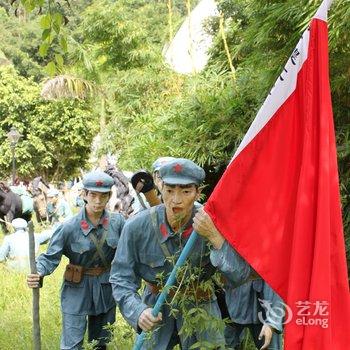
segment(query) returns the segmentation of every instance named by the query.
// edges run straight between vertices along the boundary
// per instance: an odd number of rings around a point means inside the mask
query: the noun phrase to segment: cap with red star
[[[97,170],[86,174],[83,179],[83,185],[84,189],[91,191],[100,192],[110,192],[111,188],[114,184],[114,182],[113,178],[104,172]]]
[[[152,165],[153,172],[158,171],[159,171],[160,168],[169,162],[173,161],[176,158],[172,157],[161,157],[157,159]]]
[[[182,158],[175,158],[174,160],[164,165],[159,169],[159,173],[161,177],[165,184],[180,185],[194,184],[198,185],[204,181],[205,175],[204,170],[192,161],[188,159]]]

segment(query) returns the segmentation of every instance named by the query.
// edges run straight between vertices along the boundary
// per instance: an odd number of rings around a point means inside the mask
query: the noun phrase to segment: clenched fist
[[[205,212],[203,208],[200,208],[193,219],[193,227],[196,232],[207,239],[213,244],[214,248],[219,249],[221,248],[225,240],[215,226],[210,216]]]
[[[28,274],[27,277],[27,284],[29,288],[40,288],[41,286],[41,279],[42,277],[38,274]]]
[[[152,314],[152,309],[150,308],[146,308],[141,314],[138,321],[138,324],[141,329],[146,332],[152,330],[158,323],[162,321],[162,315],[160,312],[157,317],[154,317]]]

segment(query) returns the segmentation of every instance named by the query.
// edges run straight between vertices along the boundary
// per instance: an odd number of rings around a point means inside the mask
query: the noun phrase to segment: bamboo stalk
[[[220,16],[219,22],[220,32],[223,42],[225,51],[229,65],[232,75],[233,81],[235,81],[236,77],[236,71],[234,67],[232,62],[232,58],[229,49],[228,44],[226,38],[224,27],[224,18],[222,14]]]

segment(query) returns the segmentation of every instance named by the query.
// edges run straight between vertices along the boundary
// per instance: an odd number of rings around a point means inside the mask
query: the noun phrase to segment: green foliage
[[[1,321],[0,336],[0,349],[15,349],[22,350],[29,349],[32,343],[31,302],[31,291],[26,285],[24,274],[16,273],[8,270],[4,264],[0,264],[0,281],[2,284],[2,294],[0,302]],[[59,286],[63,270],[60,275],[59,271],[56,276],[45,279],[45,286],[41,293],[40,303],[41,317],[41,329],[42,349],[46,349],[59,348],[60,326]]]
[[[168,10],[165,2],[153,1],[145,1],[125,0],[114,2],[107,0],[96,0],[81,13],[81,21],[70,37],[71,46],[69,57],[71,63],[75,63],[73,69],[76,69],[87,78],[95,79],[103,85],[108,87],[110,83],[118,80],[110,74],[116,74],[121,70],[129,70],[139,68],[146,71],[153,66],[162,66],[161,47],[168,36]],[[179,20],[181,7],[174,6],[173,25]]]
[[[203,267],[197,266],[193,266],[189,259],[177,271],[177,283],[170,288],[166,303],[170,311],[170,315],[176,318],[181,318],[182,322],[181,329],[178,329],[178,334],[185,339],[196,334],[197,340],[189,349],[213,349],[224,348],[224,342],[223,335],[227,320],[223,320],[219,317],[213,315],[212,305],[206,301],[209,296],[214,296],[214,286],[213,282],[219,278],[213,274],[215,270],[207,266]],[[163,288],[166,281],[164,273],[157,274],[157,285]],[[204,249],[196,254],[200,254],[201,260],[208,259],[209,249]],[[171,265],[175,265],[176,260],[179,256],[172,256],[167,258]],[[217,336],[221,334],[221,339]]]
[[[85,166],[90,150],[92,139],[96,132],[96,120],[91,113],[87,103],[74,100],[64,100],[57,102],[47,102],[40,99],[40,86],[31,80],[18,76],[11,66],[0,67],[0,137],[1,143],[0,150],[0,175],[3,177],[10,174],[11,154],[9,144],[6,140],[6,135],[13,124],[23,136],[16,147],[17,169],[20,177],[31,178],[37,175],[42,175],[53,180],[62,180],[75,174]]]
[[[110,349],[114,349],[127,350],[132,349],[136,338],[134,330],[128,325],[119,312],[117,311],[116,322],[112,325],[106,328],[112,333],[112,339],[108,345]]]
[[[24,18],[27,14],[31,14],[35,9],[39,9],[39,14],[43,13],[40,17],[39,24],[41,31],[41,42],[39,50],[40,56],[44,58],[48,55],[50,49],[50,56],[49,61],[46,67],[46,70],[49,75],[54,75],[56,71],[60,72],[63,67],[63,56],[67,51],[67,38],[64,26],[68,21],[66,13],[70,8],[69,2],[49,0],[21,0],[20,3],[21,4],[14,2],[17,9],[24,13]]]
[[[3,34],[0,47],[5,56],[14,66],[19,74],[25,77],[33,77],[37,82],[43,78],[44,74],[42,70],[42,65],[46,65],[46,61],[39,56],[38,49],[41,40],[40,36],[40,32],[36,23],[31,21],[25,22],[11,15],[8,15],[4,9],[0,7],[0,30]]]
[[[152,60],[152,52],[151,47],[147,45],[148,41],[145,31],[141,29],[136,18],[131,19],[130,14],[126,9],[124,4],[128,1],[120,1],[112,3],[107,0],[97,1],[86,10],[81,25],[81,30],[85,38],[84,44],[94,43],[93,58],[102,70],[110,68],[119,69],[131,68],[147,64],[148,60]]]
[[[63,55],[67,53],[68,49],[67,44],[67,37],[62,28],[61,30],[64,19],[63,15],[59,12],[50,12],[40,17],[40,27],[42,30],[42,40],[41,44],[39,48],[39,53],[42,57],[46,57],[48,53],[49,48],[52,47],[52,60],[47,64],[46,69],[47,73],[52,76],[56,73],[56,69],[59,73],[62,69],[64,60]]]

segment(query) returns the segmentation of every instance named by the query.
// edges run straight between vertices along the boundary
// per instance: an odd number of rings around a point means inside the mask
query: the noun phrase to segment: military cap
[[[159,171],[160,167],[161,167],[169,162],[173,161],[176,158],[172,157],[161,157],[157,159],[152,165],[153,172],[158,171]]]
[[[28,225],[27,221],[22,218],[15,218],[17,219],[13,219],[11,223],[13,227],[16,231],[22,229],[22,230],[26,229]]]
[[[83,178],[83,188],[86,190],[98,192],[102,192],[106,193],[111,191],[111,188],[114,184],[114,179],[106,173],[99,170],[98,170],[87,173]]]
[[[59,190],[55,188],[50,188],[52,189],[49,189],[47,193],[47,197],[55,197],[59,195]]]
[[[165,184],[181,185],[194,184],[198,185],[204,181],[205,175],[205,171],[191,160],[183,158],[175,158],[173,161],[169,162],[163,166],[159,169],[160,176]]]

